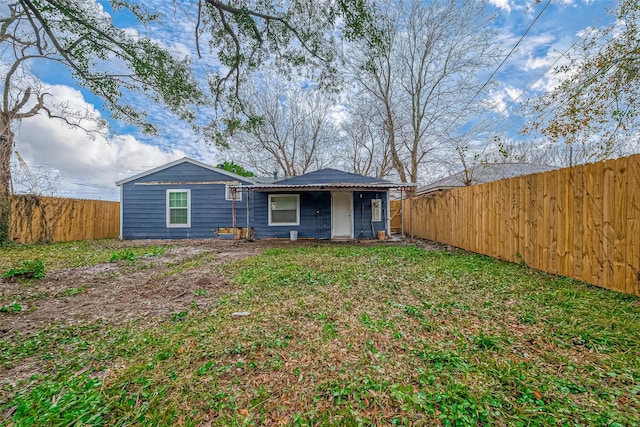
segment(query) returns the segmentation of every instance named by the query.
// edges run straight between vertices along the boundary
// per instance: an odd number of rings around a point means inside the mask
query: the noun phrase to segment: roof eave
[[[233,178],[239,180],[250,182],[252,184],[256,183],[250,178],[241,176],[231,172],[215,167],[193,159],[186,157],[184,157],[171,162],[137,174],[132,176],[115,182],[116,185],[119,186],[138,179],[183,163],[189,163]]]
[[[349,184],[324,183],[320,184],[310,184],[288,185],[269,185],[259,184],[234,186],[235,188],[256,191],[298,191],[305,190],[310,191],[317,190],[326,191],[330,190],[373,191],[373,190],[384,191],[401,188],[416,187],[416,184],[412,183],[405,183],[401,184],[393,183],[357,183]]]

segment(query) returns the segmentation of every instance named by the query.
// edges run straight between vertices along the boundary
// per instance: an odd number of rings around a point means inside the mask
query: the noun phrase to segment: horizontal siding
[[[356,192],[354,195],[354,237],[365,239],[376,239],[379,231],[386,231],[387,235],[390,233],[386,230],[387,218],[387,192]],[[377,198],[382,200],[382,214],[381,221],[372,222],[372,206],[371,201]],[[373,223],[373,232],[372,230]]]
[[[268,226],[268,193],[256,192],[254,195],[254,211],[255,219],[253,224],[255,237],[258,239],[273,238],[289,238],[291,230],[298,231],[298,238],[313,238],[317,239],[330,238],[330,228],[331,224],[330,213],[330,193],[326,192],[321,192],[285,193],[288,194],[300,194],[300,205],[301,209],[299,226]]]
[[[254,212],[256,220],[252,223],[256,239],[277,238],[290,238],[290,231],[298,231],[298,238],[327,239],[331,238],[331,192],[302,192],[298,193],[292,192],[286,194],[300,194],[300,203],[301,209],[299,226],[268,226],[268,193],[258,192],[254,193]],[[378,231],[386,229],[386,207],[387,199],[386,192],[355,192],[353,197],[354,203],[354,238],[360,238],[361,223],[362,225],[363,239],[377,238]],[[375,233],[372,233],[371,224],[371,202],[372,198],[381,198],[383,202],[383,214],[382,221],[374,223]],[[363,195],[361,200],[359,194]],[[362,209],[360,204],[362,199]]]
[[[215,184],[135,185],[146,182],[180,182],[233,181],[231,177],[188,163],[182,163],[123,185],[123,196],[122,205],[123,223],[122,230],[124,239],[156,239],[207,238],[216,237],[215,231],[219,227],[233,227],[232,211],[232,202],[225,200],[225,184]],[[166,194],[167,189],[191,189],[191,227],[166,227]],[[246,227],[246,200],[237,202],[237,227]]]

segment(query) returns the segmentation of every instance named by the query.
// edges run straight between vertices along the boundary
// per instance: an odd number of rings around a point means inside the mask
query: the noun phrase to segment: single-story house
[[[226,237],[233,232],[235,236],[247,233],[257,239],[290,237],[321,239],[375,239],[382,230],[389,236],[390,224],[388,194],[390,189],[414,187],[410,184],[399,184],[334,169],[325,169],[298,176],[279,179],[247,178],[188,158],[184,158],[116,182],[121,191],[121,239],[169,239]]]
[[[416,194],[421,195],[468,185],[474,185],[520,176],[549,171],[558,168],[553,166],[527,163],[481,163],[472,166],[466,171],[461,171],[430,183],[424,186],[418,187]]]

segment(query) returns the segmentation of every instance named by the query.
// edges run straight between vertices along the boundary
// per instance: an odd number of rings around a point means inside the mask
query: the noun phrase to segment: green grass
[[[15,386],[5,383],[3,392],[9,401],[0,404],[0,421],[20,425],[234,425],[286,424],[291,425],[507,425],[511,426],[638,425],[640,401],[640,299],[603,290],[515,265],[461,252],[427,252],[413,246],[321,246],[266,250],[263,255],[227,265],[223,271],[235,285],[235,295],[223,295],[213,311],[178,311],[157,326],[144,328],[135,324],[117,328],[98,325],[58,327],[0,342],[0,369],[5,373],[17,366],[34,372]],[[231,318],[235,311],[250,311],[250,317]],[[207,258],[197,258],[198,265],[206,265]]]
[[[46,266],[47,271],[53,271],[58,269],[93,265],[110,261],[115,255],[116,259],[119,254],[125,253],[133,259],[143,256],[151,256],[160,255],[171,246],[166,245],[158,246],[142,246],[138,247],[122,248],[123,242],[111,239],[104,240],[67,242],[61,243],[19,245],[10,245],[0,246],[0,272],[4,272],[19,265],[26,260],[42,260]]]
[[[19,267],[15,267],[11,268],[2,274],[0,277],[5,278],[21,278],[27,280],[38,280],[44,278],[46,274],[45,271],[45,267],[43,261],[39,260],[23,260]]]

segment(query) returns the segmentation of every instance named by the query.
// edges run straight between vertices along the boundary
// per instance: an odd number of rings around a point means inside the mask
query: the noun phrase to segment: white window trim
[[[378,198],[378,199],[372,199],[371,202],[372,222],[381,222],[382,220],[382,199]],[[375,211],[374,206],[374,201],[378,200],[379,204],[378,215],[377,219],[375,215],[374,216]]]
[[[230,186],[229,185],[225,185],[225,200],[230,201],[232,201],[233,200],[231,196]],[[237,192],[236,190],[236,202],[241,201],[242,201],[242,191],[238,190]]]
[[[166,192],[166,228],[187,228],[191,227],[191,189],[167,189]],[[187,193],[187,224],[170,224],[170,193],[183,193],[185,192]]]
[[[268,194],[268,226],[300,226],[300,194]],[[286,197],[296,196],[296,222],[286,223],[272,223],[272,211],[271,209],[272,197]]]

